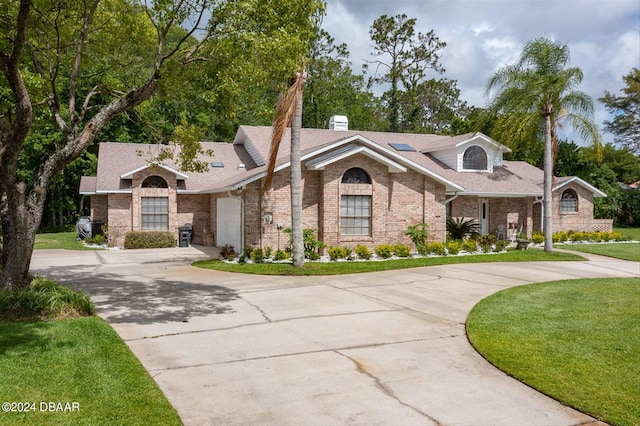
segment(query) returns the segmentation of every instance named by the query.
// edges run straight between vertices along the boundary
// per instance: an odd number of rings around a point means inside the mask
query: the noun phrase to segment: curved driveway
[[[114,327],[160,386],[186,425],[225,424],[324,424],[573,425],[596,423],[592,418],[564,406],[495,369],[473,350],[465,336],[464,323],[471,308],[481,299],[504,288],[533,282],[591,277],[639,277],[640,264],[590,255],[588,262],[487,263],[437,266],[355,275],[311,277],[271,277],[224,273],[190,267],[188,261],[208,256],[197,248],[123,251],[73,252],[54,250],[35,251],[32,271],[67,283],[89,293],[98,307],[98,313]]]

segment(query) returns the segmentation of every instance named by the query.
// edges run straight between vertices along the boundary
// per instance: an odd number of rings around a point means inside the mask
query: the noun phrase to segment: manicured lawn
[[[603,243],[601,244],[576,244],[557,246],[559,247],[576,251],[601,255],[627,260],[640,262],[640,243]]]
[[[56,249],[79,250],[96,250],[96,248],[84,247],[82,240],[76,240],[77,235],[76,232],[64,232],[60,233],[49,233],[37,234],[35,242],[34,249]]]
[[[96,316],[62,320],[27,322],[0,322],[0,394],[3,402],[35,403],[35,412],[4,412],[0,412],[0,424],[23,425],[45,424],[52,425],[74,425],[78,424],[113,425],[181,424],[179,417],[147,372],[109,325]],[[41,411],[41,401],[48,407],[48,402],[77,404],[79,411],[71,412],[61,412]]]
[[[289,263],[237,264],[214,260],[198,261],[192,265],[207,269],[250,274],[273,275],[332,275],[358,273],[400,269],[424,266],[464,263],[497,262],[546,261],[567,261],[586,260],[578,255],[556,252],[547,253],[538,249],[530,249],[528,250],[516,250],[502,253],[486,255],[451,256],[424,258],[412,258],[382,261],[319,262],[306,262],[304,268],[295,268]]]
[[[640,241],[640,227],[614,227],[613,231],[616,232],[620,232],[623,236],[623,238],[630,240],[636,241]]]
[[[638,330],[640,315],[638,304],[640,297],[640,282],[635,278],[620,279],[594,279],[548,282],[511,288],[495,294],[483,300],[472,309],[467,321],[467,333],[472,344],[487,360],[508,374],[568,405],[608,423],[618,425],[640,425],[640,334]]]

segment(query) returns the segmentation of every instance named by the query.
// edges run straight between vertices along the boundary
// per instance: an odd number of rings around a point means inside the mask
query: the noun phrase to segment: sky
[[[624,86],[622,79],[633,67],[640,68],[640,0],[366,0],[327,0],[327,8],[322,27],[339,43],[347,43],[354,73],[361,73],[364,60],[373,59],[369,29],[374,20],[384,14],[391,16],[403,13],[417,20],[415,31],[425,33],[431,30],[447,45],[441,53],[441,62],[446,70],[443,76],[457,81],[461,99],[472,105],[483,107],[489,102],[484,90],[489,76],[498,69],[516,60],[526,42],[536,37],[546,37],[567,45],[571,54],[570,66],[579,67],[584,75],[582,83],[577,89],[589,94],[594,100],[595,114],[594,121],[600,126],[609,116],[602,103],[596,100],[604,95],[605,90],[618,95]],[[585,144],[569,131],[563,136],[573,138],[578,144]],[[613,136],[605,133],[604,142],[612,142]]]

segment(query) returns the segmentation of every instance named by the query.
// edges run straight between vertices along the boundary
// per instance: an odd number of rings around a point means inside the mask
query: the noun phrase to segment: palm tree
[[[287,127],[291,126],[290,177],[291,209],[291,217],[292,261],[294,267],[304,267],[304,255],[302,213],[301,155],[300,150],[300,136],[302,125],[303,88],[307,73],[303,71],[296,76],[287,92],[279,99],[276,109],[276,115],[273,125],[267,174],[262,190],[263,195],[271,186],[279,147]]]
[[[487,85],[487,94],[496,89],[497,93],[491,102],[488,109],[491,114],[500,117],[491,135],[502,140],[530,143],[544,137],[543,167],[544,171],[544,214],[543,225],[545,238],[544,251],[552,251],[552,190],[553,166],[558,143],[557,128],[567,122],[582,138],[592,141],[595,147],[600,147],[600,136],[593,119],[593,102],[589,95],[573,89],[582,82],[583,75],[580,69],[575,67],[566,68],[569,62],[569,50],[567,46],[543,37],[531,40],[525,45],[517,62],[513,65],[505,66],[494,73],[490,78]]]

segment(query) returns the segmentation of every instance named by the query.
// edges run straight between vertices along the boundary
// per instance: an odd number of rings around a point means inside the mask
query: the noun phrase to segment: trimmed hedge
[[[167,248],[174,247],[177,245],[175,236],[171,232],[165,231],[130,231],[125,234],[124,249],[131,249],[154,248]]]

